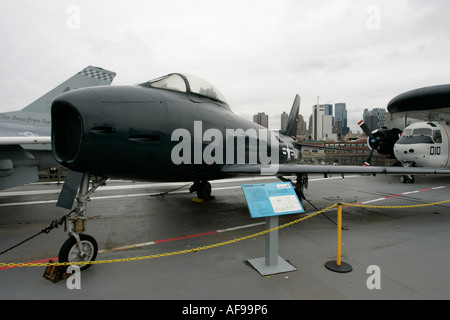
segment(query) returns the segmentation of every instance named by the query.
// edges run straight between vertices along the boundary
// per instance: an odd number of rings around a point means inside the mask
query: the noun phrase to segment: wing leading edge
[[[0,145],[12,145],[33,144],[50,144],[51,142],[51,137],[49,136],[35,136],[25,137],[17,136],[15,137],[0,137]]]
[[[433,174],[450,174],[450,170],[448,169],[417,167],[380,167],[372,166],[368,167],[360,166],[331,166],[309,165],[281,164],[270,167],[269,165],[253,164],[238,164],[234,165],[227,165],[221,170],[225,173],[234,174],[250,174],[273,175],[284,175],[307,174],[394,174],[402,175]]]

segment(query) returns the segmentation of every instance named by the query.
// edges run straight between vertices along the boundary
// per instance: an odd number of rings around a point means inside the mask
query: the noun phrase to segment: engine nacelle
[[[166,136],[167,130],[166,111],[161,100],[150,96],[145,89],[138,87],[123,87],[122,94],[117,94],[118,88],[105,87],[87,88],[70,91],[59,96],[52,102],[52,147],[55,158],[60,164],[74,171],[88,171],[94,174],[109,176],[145,177],[147,171],[151,170],[151,175],[154,176],[154,168],[171,160],[165,158],[168,153],[163,150],[165,145],[163,141],[171,138]]]
[[[384,128],[380,128],[372,132],[372,138],[368,137],[368,144],[371,149],[375,149],[379,154],[385,155],[389,158],[394,158],[394,146],[401,134],[401,130],[395,128],[391,129]]]

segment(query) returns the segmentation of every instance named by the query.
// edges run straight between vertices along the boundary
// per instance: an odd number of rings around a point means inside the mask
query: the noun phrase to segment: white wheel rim
[[[93,257],[94,253],[95,250],[93,245],[90,241],[82,240],[81,241],[81,247],[84,254],[82,255],[79,247],[77,243],[73,245],[68,254],[68,262],[76,262],[91,261]],[[84,265],[79,265],[80,268]]]

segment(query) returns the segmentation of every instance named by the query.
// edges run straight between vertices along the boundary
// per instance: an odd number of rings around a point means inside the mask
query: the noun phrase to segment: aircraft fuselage
[[[235,115],[228,106],[204,97],[185,93],[142,86],[106,86],[74,90],[56,98],[52,107],[52,141],[54,154],[58,162],[74,171],[87,172],[103,176],[153,181],[187,181],[220,179],[226,176],[220,169],[227,164],[256,163],[284,163],[297,160],[301,154],[294,146],[292,138],[281,135],[275,135],[264,127]]]
[[[396,143],[394,147],[395,156],[402,164],[421,167],[450,168],[449,154],[450,144],[449,131],[450,127],[445,124],[434,122],[418,122],[410,125],[403,130],[402,136]]]

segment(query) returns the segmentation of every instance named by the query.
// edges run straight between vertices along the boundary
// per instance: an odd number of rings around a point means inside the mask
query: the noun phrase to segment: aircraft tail
[[[287,125],[285,130],[281,131],[282,134],[287,136],[294,137],[296,136],[297,132],[297,128],[299,112],[300,104],[300,96],[297,94],[295,97],[295,99],[289,115]]]
[[[22,111],[50,113],[51,104],[55,97],[64,92],[75,89],[86,87],[104,85],[110,85],[117,73],[97,67],[88,66],[70,78],[53,89],[24,108]]]

